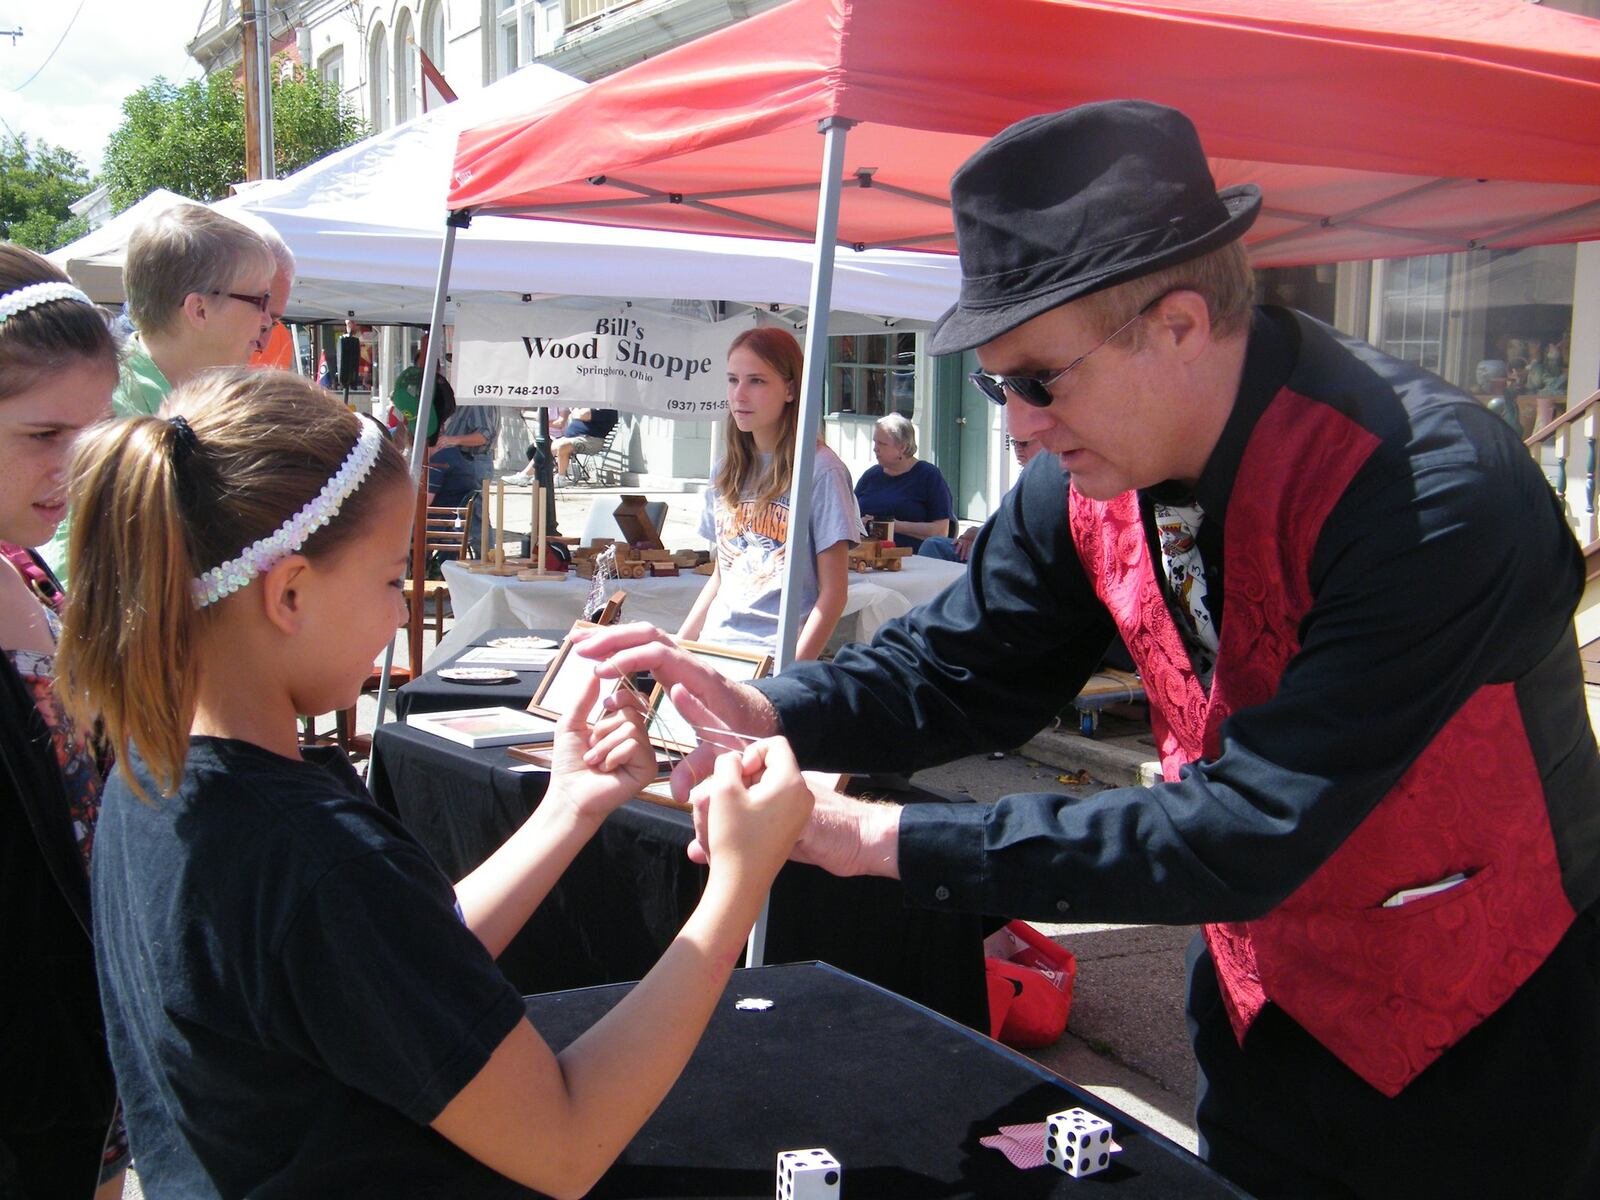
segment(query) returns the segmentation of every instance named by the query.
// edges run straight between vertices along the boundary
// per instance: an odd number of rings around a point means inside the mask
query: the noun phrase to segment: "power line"
[[[72,29],[84,6],[85,0],[79,0],[78,5],[62,34],[43,62],[28,78],[12,90],[17,93],[33,82],[51,61]]]

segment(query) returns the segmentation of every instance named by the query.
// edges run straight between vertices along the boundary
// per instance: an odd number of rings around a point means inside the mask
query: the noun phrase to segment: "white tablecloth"
[[[592,583],[573,574],[556,582],[530,582],[486,574],[473,574],[461,563],[446,561],[442,567],[450,593],[455,622],[424,664],[430,669],[482,637],[488,630],[520,625],[532,629],[566,629],[580,617]],[[867,640],[888,621],[929,600],[966,572],[966,565],[913,556],[903,559],[900,572],[851,573],[845,608],[833,641]],[[687,572],[675,577],[612,580],[607,592],[622,589],[629,596],[622,609],[624,621],[646,621],[672,633],[681,625],[707,578]]]

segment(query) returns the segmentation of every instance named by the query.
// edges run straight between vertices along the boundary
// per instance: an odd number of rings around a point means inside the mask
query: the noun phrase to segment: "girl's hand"
[[[696,842],[702,854],[695,856],[709,863],[713,878],[766,888],[788,857],[812,810],[813,798],[786,739],[780,737],[757,741],[739,751],[727,751],[715,759],[710,778],[696,786],[691,794]]]
[[[552,748],[552,776],[546,803],[553,798],[571,804],[580,815],[599,821],[657,777],[656,754],[646,738],[643,704],[636,692],[621,688],[603,715],[591,725],[587,717],[598,701],[602,682],[591,676],[574,706],[559,720]]]

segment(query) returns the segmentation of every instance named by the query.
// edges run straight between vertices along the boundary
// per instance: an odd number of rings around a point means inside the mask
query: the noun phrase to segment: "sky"
[[[200,75],[199,65],[186,55],[185,45],[193,39],[207,0],[0,0],[0,32],[22,27],[22,38],[0,38],[0,127],[72,150],[92,173],[99,169],[106,141],[121,119],[121,100],[160,74],[177,81]]]

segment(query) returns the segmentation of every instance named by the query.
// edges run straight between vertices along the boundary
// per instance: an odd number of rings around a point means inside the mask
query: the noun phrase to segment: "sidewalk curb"
[[[1093,777],[1113,786],[1137,785],[1140,781],[1140,764],[1155,758],[1154,752],[1148,747],[1134,748],[1116,741],[1103,741],[1086,737],[1067,730],[1045,729],[1022,747],[1022,753],[1054,766],[1073,771],[1085,770]]]

